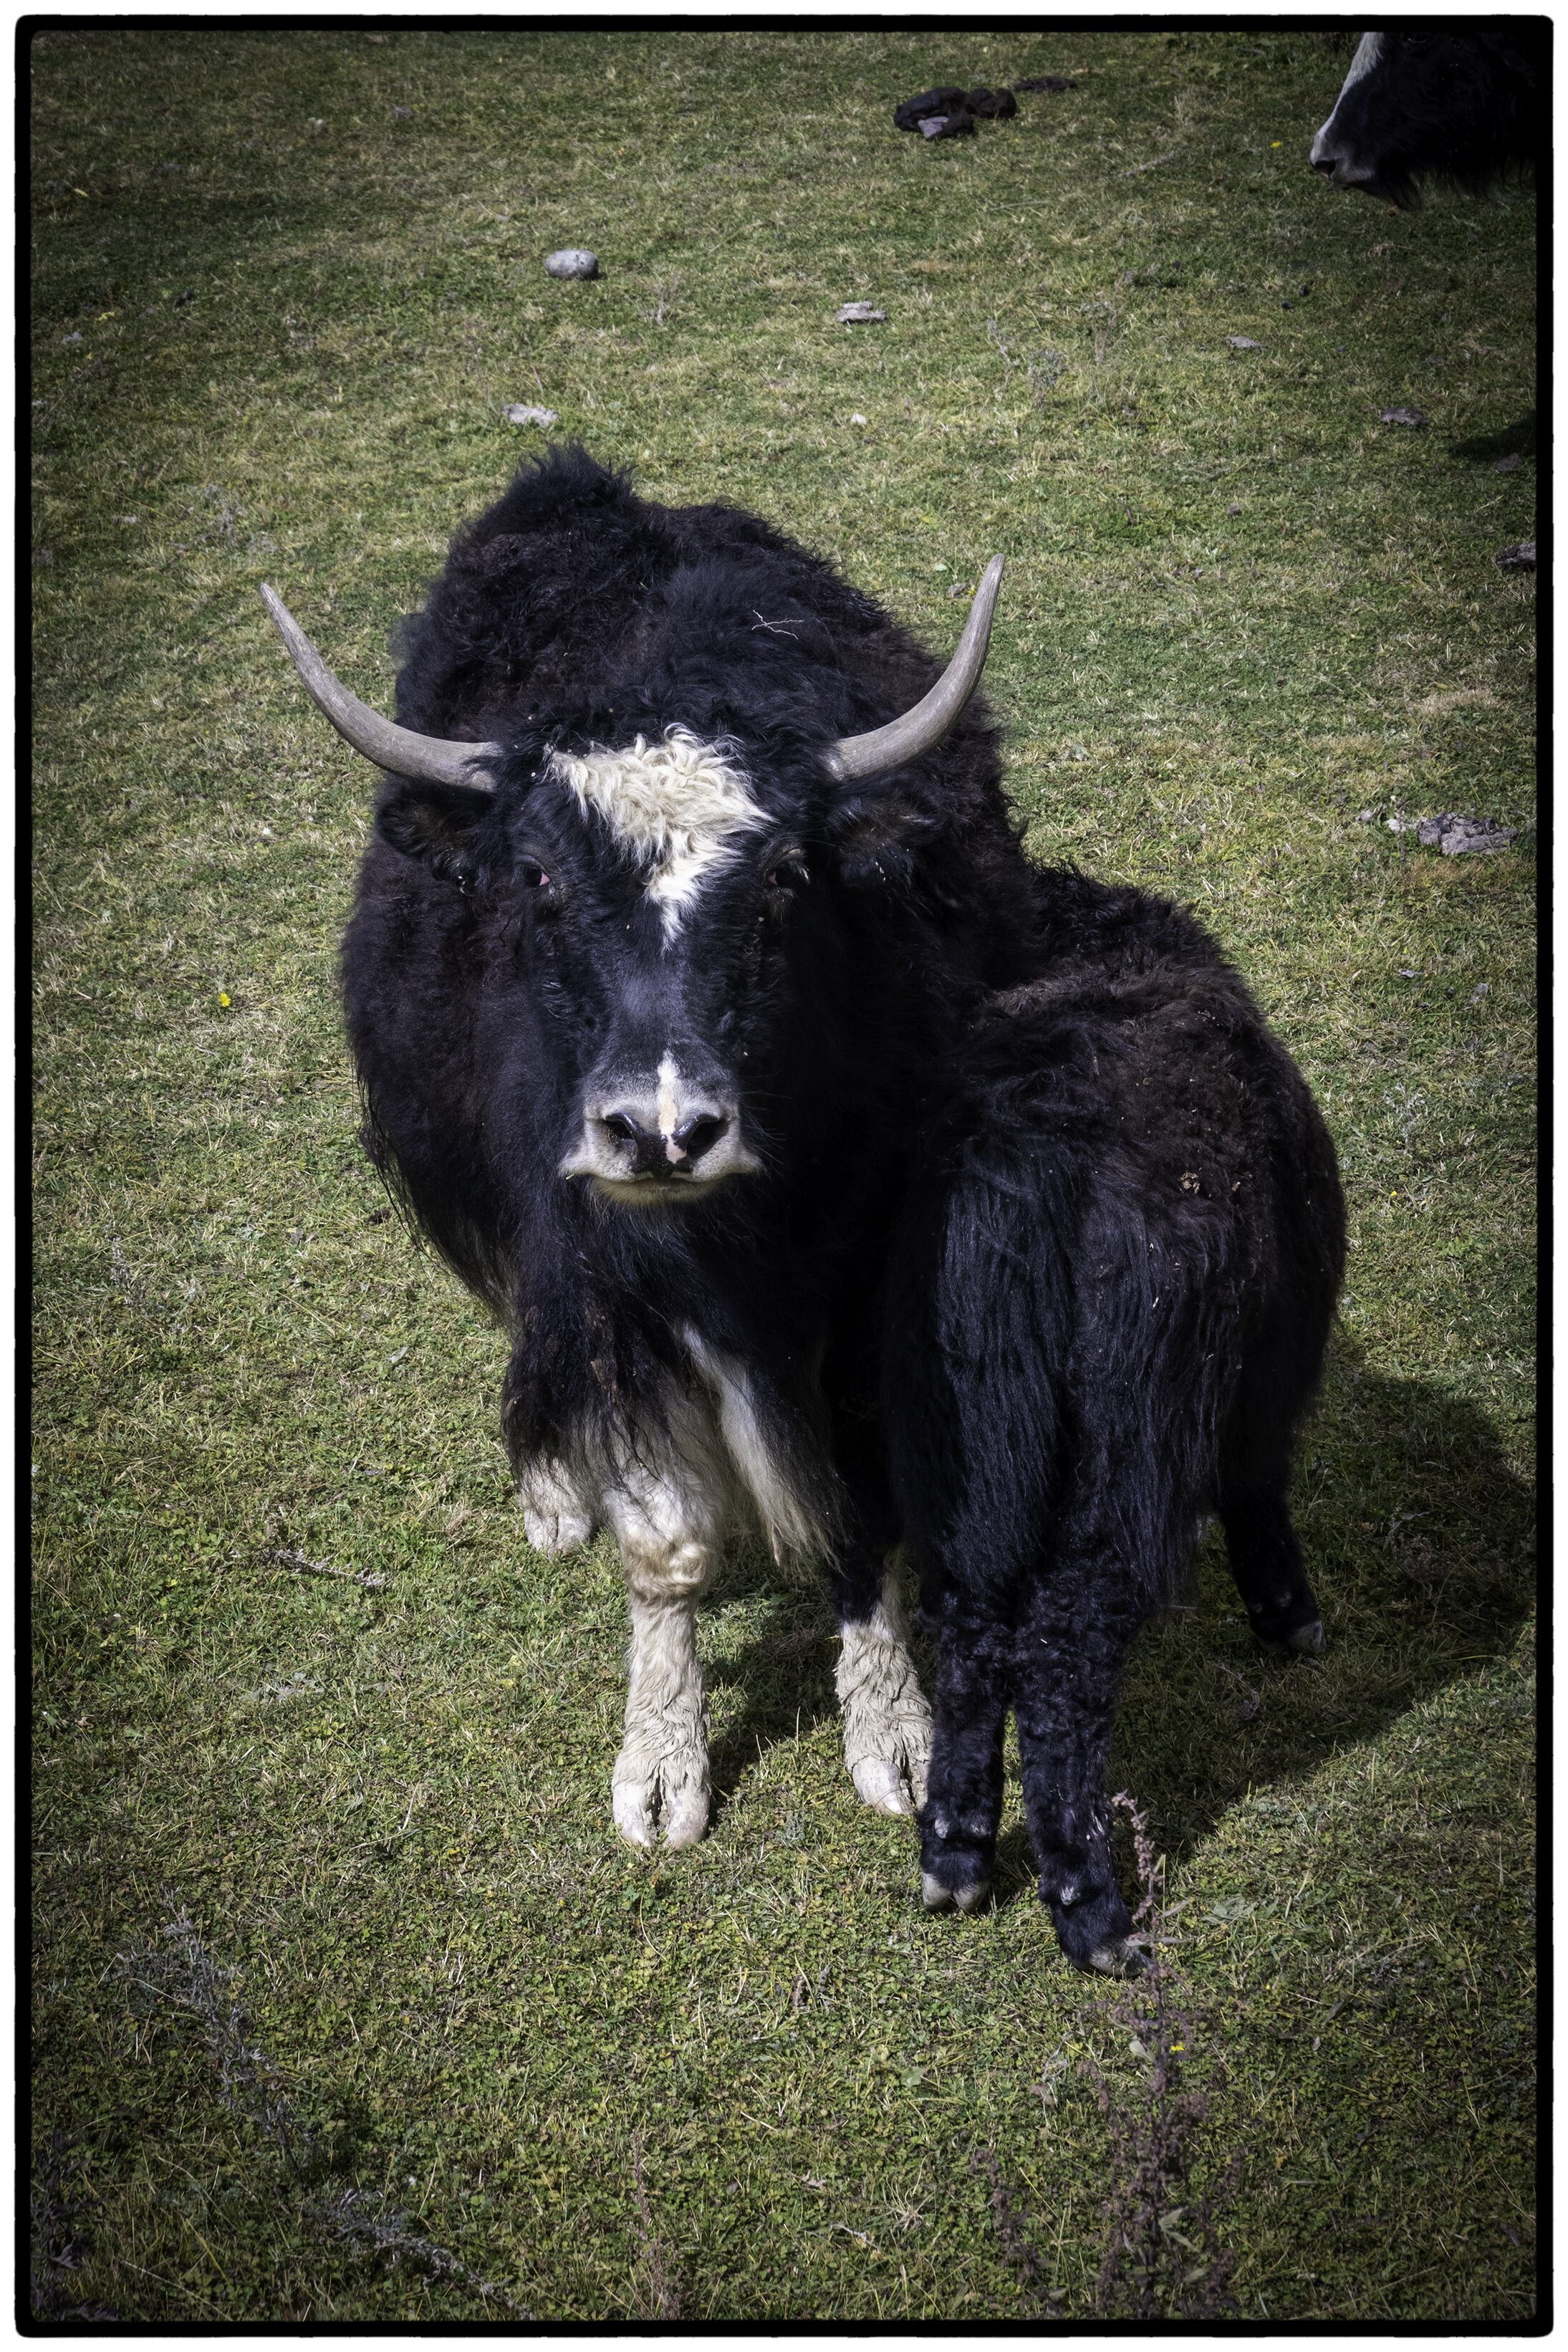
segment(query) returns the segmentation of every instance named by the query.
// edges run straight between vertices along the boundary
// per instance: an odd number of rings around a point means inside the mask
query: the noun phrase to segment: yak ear
[[[859,794],[839,803],[829,822],[829,835],[838,852],[841,877],[851,886],[908,885],[913,881],[917,853],[943,829],[940,821],[899,794]]]
[[[487,791],[447,784],[405,784],[393,787],[380,803],[375,820],[379,835],[393,850],[427,865],[438,876],[464,884],[485,879],[489,824],[495,814],[495,795]]]

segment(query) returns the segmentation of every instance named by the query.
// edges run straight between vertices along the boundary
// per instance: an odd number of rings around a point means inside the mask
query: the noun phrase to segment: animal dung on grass
[[[1523,461],[1521,454],[1516,451],[1505,456],[1498,460],[1492,469],[1495,473],[1504,474],[1518,470],[1521,466]]]
[[[629,1842],[690,1846],[707,1827],[711,1778],[695,1610],[732,1537],[822,1562],[837,1617],[845,1768],[868,1807],[916,1817],[924,1902],[968,1913],[986,1902],[996,1866],[1005,1717],[1016,1712],[1040,1894],[1074,1962],[1117,1974],[1139,1964],[1114,1865],[1103,1775],[1115,1690],[1138,1625],[1174,1597],[1205,1515],[1218,1510],[1253,1632],[1264,1648],[1315,1656],[1325,1637],[1286,1502],[1292,1434],[1315,1387],[1344,1266],[1344,1216],[1332,1143],[1304,1081],[1210,935],[1170,902],[1026,859],[1004,793],[995,721],[977,696],[1003,568],[991,560],[946,669],[868,593],[758,518],[718,504],[666,509],[577,446],[556,446],[456,537],[423,612],[403,625],[395,725],[342,688],[270,588],[263,592],[308,690],[345,739],[384,772],[340,969],[369,1150],[397,1202],[512,1333],[501,1412],[529,1543],[563,1560],[602,1526],[617,1538],[628,1587],[630,1689],[611,1806]],[[904,1565],[913,1564],[940,1659],[935,1719],[911,1655]]]
[[[1230,349],[1239,352],[1255,351],[1261,348],[1260,344],[1255,340],[1244,335],[1236,334],[1227,338],[1228,344]]]
[[[1536,570],[1536,542],[1532,541],[1507,545],[1496,552],[1493,560],[1497,566],[1505,572],[1517,572]]]
[[[978,120],[998,121],[1012,119],[1019,110],[1011,89],[993,89],[981,85],[967,89],[958,86],[941,86],[898,103],[894,111],[894,126],[903,131],[918,131],[926,139],[975,134]]]
[[[598,257],[587,248],[562,248],[545,257],[544,267],[547,273],[559,279],[588,279],[597,276],[599,268]]]
[[[517,425],[533,425],[548,429],[557,422],[557,412],[544,406],[517,404],[508,406],[504,413],[507,421]]]
[[[884,322],[887,316],[886,312],[863,300],[849,301],[841,306],[836,316],[836,323],[850,325]]]
[[[1412,428],[1423,426],[1428,422],[1424,413],[1407,405],[1396,405],[1385,409],[1380,415],[1380,422]]]
[[[1395,814],[1385,819],[1387,829],[1398,835],[1413,832],[1421,846],[1439,848],[1445,856],[1505,849],[1517,836],[1517,829],[1503,828],[1497,819],[1475,820],[1452,813],[1447,813],[1421,820]],[[1369,822],[1373,812],[1365,812],[1361,821]],[[1413,973],[1401,972],[1400,977],[1416,977]]]

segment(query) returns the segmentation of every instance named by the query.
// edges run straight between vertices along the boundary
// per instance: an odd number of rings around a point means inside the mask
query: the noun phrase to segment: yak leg
[[[568,1479],[561,1465],[543,1456],[520,1472],[519,1493],[527,1540],[534,1549],[554,1558],[590,1540],[596,1522],[591,1507]]]
[[[909,1632],[904,1611],[898,1551],[888,1552],[879,1585],[870,1561],[861,1570],[841,1569],[834,1579],[842,1640],[835,1684],[842,1718],[845,1761],[861,1801],[888,1815],[911,1813],[925,1801],[933,1722],[909,1653]]]
[[[703,1474],[706,1433],[691,1414],[693,1428],[678,1433],[693,1441],[652,1470],[633,1460],[604,1499],[604,1514],[619,1539],[629,1595],[631,1621],[630,1681],[622,1746],[613,1771],[613,1816],[622,1836],[638,1845],[653,1845],[661,1832],[670,1846],[696,1843],[706,1829],[709,1803],[706,1708],[695,1642],[697,1601],[717,1561],[725,1518],[724,1488]]]
[[[989,1890],[1003,1792],[1003,1737],[1009,1696],[1011,1636],[1004,1626],[984,1619],[957,1622],[956,1594],[944,1597],[939,1632],[934,1738],[926,1801],[921,1811],[921,1886],[926,1908],[945,1908],[954,1902],[966,1912],[977,1908]]]
[[[1042,1898],[1049,1906],[1062,1949],[1077,1965],[1113,1975],[1135,1973],[1141,1963],[1129,1913],[1116,1881],[1103,1772],[1124,1656],[1143,1613],[1127,1571],[1110,1547],[1072,1544],[1030,1595],[1019,1636],[1014,1696],[1025,1800]]]
[[[1281,1483],[1277,1486],[1224,1492],[1219,1505],[1232,1574],[1257,1641],[1267,1650],[1320,1655],[1327,1645],[1320,1611],[1303,1566],[1301,1549],[1290,1517]]]

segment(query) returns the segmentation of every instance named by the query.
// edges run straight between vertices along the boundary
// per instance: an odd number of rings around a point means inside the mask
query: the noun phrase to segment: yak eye
[[[517,877],[525,889],[532,890],[550,887],[549,877],[537,861],[524,859],[519,862],[516,869]]]
[[[782,860],[766,873],[766,886],[770,890],[795,890],[802,887],[810,882],[809,870],[803,862],[797,860]]]

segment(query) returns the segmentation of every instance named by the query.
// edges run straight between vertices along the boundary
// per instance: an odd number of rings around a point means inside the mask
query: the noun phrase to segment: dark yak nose
[[[730,1119],[720,1112],[699,1112],[682,1120],[669,1133],[643,1125],[629,1108],[612,1108],[600,1112],[600,1123],[613,1137],[632,1146],[630,1173],[660,1179],[694,1172],[698,1162],[729,1132]]]

